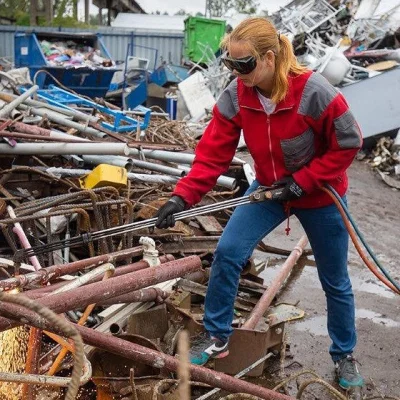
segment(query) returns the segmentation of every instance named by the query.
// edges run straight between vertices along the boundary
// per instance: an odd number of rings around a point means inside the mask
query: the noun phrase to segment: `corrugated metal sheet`
[[[131,55],[150,59],[150,68],[161,65],[162,60],[176,64],[180,64],[182,56],[183,42],[183,33],[149,31],[141,30],[117,29],[113,28],[101,28],[94,30],[85,30],[85,32],[100,33],[107,48],[114,60],[119,60],[124,61],[128,50],[128,44],[132,48]],[[14,58],[14,32],[21,31],[54,32],[64,32],[81,33],[83,29],[44,27],[27,27],[0,25],[0,57]]]

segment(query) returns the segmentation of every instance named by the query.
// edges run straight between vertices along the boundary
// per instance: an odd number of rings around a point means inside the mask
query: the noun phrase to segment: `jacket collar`
[[[238,85],[239,105],[245,107],[265,112],[263,108],[258,97],[256,87],[246,87],[240,79],[238,78]],[[295,103],[294,90],[293,86],[294,84],[294,77],[289,75],[289,86],[288,91],[285,98],[277,104],[274,113],[275,113],[281,110],[288,109],[294,107]]]

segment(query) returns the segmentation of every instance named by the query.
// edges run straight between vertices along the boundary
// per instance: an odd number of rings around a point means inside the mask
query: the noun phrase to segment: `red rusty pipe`
[[[303,252],[304,248],[308,242],[307,236],[303,235],[282,266],[279,272],[257,303],[246,322],[244,323],[243,328],[250,329],[255,329],[256,326],[260,319],[265,313],[284,282],[290,274],[297,261]]]
[[[39,363],[41,351],[42,337],[42,330],[34,327],[30,329],[30,331],[26,363],[25,369],[25,373],[30,374],[39,374]],[[33,384],[24,383],[22,390],[22,398],[28,400],[34,400],[36,397],[36,388]]]
[[[174,357],[162,353],[113,336],[109,334],[98,332],[96,330],[73,324],[80,334],[84,342],[89,345],[94,346],[107,351],[145,364],[157,368],[165,368],[171,371],[177,371],[179,360]],[[288,396],[271,390],[230,376],[204,367],[192,365],[190,367],[191,380],[209,384],[213,387],[217,387],[235,393],[246,393],[270,400],[295,400]],[[10,320],[0,316],[0,331],[4,330],[4,326],[8,324],[7,329],[18,325],[22,323],[28,324],[39,328],[43,328],[43,321],[34,314],[29,315],[20,309],[14,310],[13,304],[7,303],[1,306],[2,311],[6,310],[15,320]],[[62,334],[57,327],[47,326],[53,333]]]
[[[161,303],[170,295],[166,292],[158,288],[145,288],[139,290],[112,297],[106,300],[100,300],[96,305],[107,306],[122,303],[145,302],[152,302],[150,301]],[[47,296],[51,294],[51,293],[33,291],[24,292],[24,295],[32,300],[36,300]]]
[[[134,292],[114,297],[104,301],[100,301],[97,305],[106,306],[121,303],[148,302],[156,301],[159,302],[163,302],[169,295],[168,293],[158,288],[146,288]]]
[[[133,256],[141,255],[143,251],[143,247],[141,246],[123,250],[107,254],[105,254],[65,264],[54,265],[50,267],[44,268],[38,271],[17,276],[0,281],[0,290],[10,290],[17,287],[24,287],[28,285],[41,284],[64,275],[71,274],[86,268],[96,267],[104,263],[112,263],[119,260],[129,258]]]
[[[158,368],[166,368],[171,371],[177,372],[179,360],[176,358],[154,350],[135,344],[108,334],[101,333],[86,327],[74,325],[81,335],[85,343],[124,357]],[[275,400],[294,400],[291,397],[271,390],[230,376],[204,367],[190,365],[189,370],[192,381],[197,381],[207,383],[213,387],[217,387],[235,393],[246,393],[266,399]]]
[[[156,267],[150,268],[140,271],[131,273],[112,279],[95,283],[53,295],[46,296],[35,300],[40,304],[49,308],[53,311],[58,314],[71,310],[84,307],[90,304],[97,303],[101,301],[150,286],[162,282],[177,278],[201,268],[201,259],[196,255],[185,258],[169,262]],[[38,316],[34,313],[14,304],[7,304],[0,301],[0,313],[11,318],[15,315],[23,315],[38,320]],[[7,320],[0,318],[0,332],[12,327]],[[42,320],[44,324],[43,329],[49,330],[44,320]]]
[[[46,129],[39,127],[35,125],[30,125],[20,122],[13,122],[12,124],[12,128],[14,128],[18,131],[27,134],[43,136],[51,136],[51,130]]]
[[[134,272],[150,267],[146,261],[142,260],[141,261],[123,266],[117,267],[114,272],[113,276],[109,278],[111,279],[127,273]],[[43,287],[38,289],[33,289],[26,293],[25,294],[29,297],[32,293],[36,298],[36,294],[41,294],[37,297],[42,297],[42,295],[47,294],[69,283],[70,282],[59,282],[59,283]],[[167,255],[159,257],[161,264],[171,261],[175,259],[173,255],[167,254]],[[101,275],[89,281],[87,284],[97,282],[102,280]]]

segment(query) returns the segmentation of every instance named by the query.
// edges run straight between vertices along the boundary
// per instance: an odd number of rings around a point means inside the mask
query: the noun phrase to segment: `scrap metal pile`
[[[321,73],[335,86],[343,86],[378,75],[384,71],[397,67],[400,62],[400,5],[397,1],[390,2],[362,0],[358,2],[345,2],[318,0],[295,0],[271,17],[279,30],[292,38],[296,56],[299,60],[310,68]]]
[[[145,223],[168,198],[175,182],[189,171],[196,143],[186,123],[153,116],[143,128],[146,117],[141,111],[125,120],[121,110],[102,101],[88,101],[83,107],[51,105],[36,85],[21,93],[11,84],[1,91],[0,150],[0,241],[0,332],[1,373],[0,397],[6,399],[74,398],[73,391],[79,389],[79,399],[157,399],[168,391],[172,399],[179,397],[176,377],[179,361],[175,356],[180,332],[186,329],[192,336],[202,331],[203,302],[206,291],[212,254],[231,210],[223,209],[213,213],[179,220],[174,228],[162,230]],[[260,375],[267,359],[282,346],[285,322],[278,311],[268,318],[263,317],[274,297],[307,243],[304,237],[294,251],[281,251],[262,245],[261,250],[290,256],[271,293],[258,275],[261,269],[251,259],[241,280],[235,307],[235,327],[239,328],[235,340],[252,342],[254,348],[244,358],[243,351],[233,352],[230,360],[216,363],[213,370],[190,366],[193,395],[211,397],[205,394],[214,388],[266,398],[289,399],[287,395],[224,374],[235,374],[252,365],[249,374]],[[203,206],[238,197],[248,185],[242,161],[234,159],[228,173],[219,179],[215,188],[201,201]],[[79,344],[80,336],[86,346]]]

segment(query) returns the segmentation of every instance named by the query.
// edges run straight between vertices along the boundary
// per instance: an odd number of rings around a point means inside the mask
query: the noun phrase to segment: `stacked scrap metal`
[[[319,0],[296,0],[272,16],[273,21],[280,30],[292,37],[295,52],[300,61],[322,74],[335,86],[344,86],[371,77],[375,76],[381,72],[398,66],[400,61],[400,27],[399,22],[400,8],[398,2],[386,3],[378,1],[373,2],[366,0],[359,2],[342,2]]]
[[[155,212],[167,200],[176,181],[190,170],[196,143],[188,124],[154,116],[142,130],[145,116],[140,112],[129,119],[120,118],[122,111],[103,101],[86,101],[83,107],[46,101],[44,92],[33,86],[22,93],[12,84],[0,93],[2,104],[0,111],[0,212],[1,239],[0,270],[0,329],[3,333],[0,348],[3,360],[0,390],[3,399],[72,398],[79,392],[79,399],[139,399],[156,398],[167,389],[175,394],[178,380],[171,380],[170,371],[177,371],[179,361],[174,357],[180,332],[186,328],[192,336],[202,330],[202,310],[212,254],[230,213],[225,209],[206,215],[193,215],[178,221],[174,228],[165,230],[153,229]],[[199,381],[230,392],[242,392],[263,398],[290,399],[286,395],[228,376],[222,372],[236,373],[247,367],[247,372],[259,375],[272,350],[279,349],[283,341],[284,321],[276,312],[271,320],[263,316],[286,276],[279,278],[271,293],[258,276],[261,267],[250,261],[241,281],[236,303],[237,313],[234,326],[239,327],[247,320],[245,327],[258,337],[255,350],[247,358],[233,352],[234,361],[215,366],[216,371],[190,366],[193,393],[204,396],[210,389]],[[239,196],[248,186],[243,162],[235,158],[227,175],[220,178],[214,190],[204,197],[203,206]],[[289,259],[285,274],[289,273],[306,242],[304,238]],[[272,252],[280,250],[261,245],[260,250]]]

